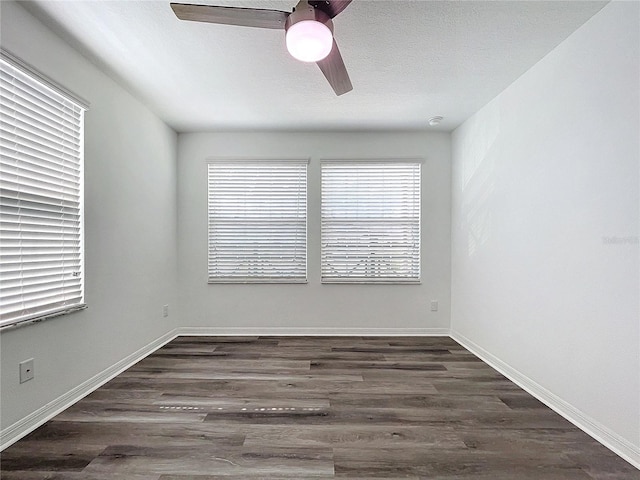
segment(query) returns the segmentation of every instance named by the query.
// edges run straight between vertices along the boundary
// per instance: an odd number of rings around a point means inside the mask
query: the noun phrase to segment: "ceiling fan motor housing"
[[[285,31],[288,31],[291,26],[301,21],[310,20],[319,22],[327,26],[333,35],[334,28],[332,20],[326,13],[321,10],[317,9],[312,6],[305,0],[301,0],[296,6],[291,14],[287,18],[285,25]]]

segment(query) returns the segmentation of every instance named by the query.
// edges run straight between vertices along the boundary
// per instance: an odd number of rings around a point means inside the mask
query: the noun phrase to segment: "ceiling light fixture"
[[[443,117],[441,116],[433,116],[435,117],[431,117],[428,121],[428,124],[431,126],[436,126],[440,125],[440,124],[443,119]]]
[[[333,44],[333,36],[331,30],[324,24],[315,20],[303,20],[291,25],[286,32],[286,45],[289,52],[295,59],[305,62],[316,62],[327,57],[331,51]]]
[[[286,45],[289,52],[295,59],[305,62],[317,62],[327,57],[330,53],[334,45],[333,32],[333,23],[331,19],[325,12],[310,5],[307,0],[301,0],[287,18],[285,23],[286,39]]]

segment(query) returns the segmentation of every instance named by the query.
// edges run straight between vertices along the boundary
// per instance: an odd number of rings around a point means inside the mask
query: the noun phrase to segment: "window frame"
[[[309,246],[308,235],[309,213],[309,168],[310,159],[302,157],[291,158],[285,157],[280,158],[276,157],[212,157],[207,160],[207,254],[207,284],[308,284],[308,256]],[[212,245],[214,241],[212,237],[212,196],[211,165],[227,165],[258,166],[297,165],[304,165],[304,181],[302,185],[302,190],[304,202],[304,233],[301,237],[304,241],[304,276],[252,276],[248,275],[240,276],[212,276]],[[292,220],[292,224],[297,223]]]
[[[64,165],[71,161],[75,166],[64,177],[71,177],[73,182],[77,182],[77,192],[72,203],[77,203],[78,219],[73,224],[78,230],[77,237],[78,243],[78,267],[73,276],[80,276],[79,294],[72,297],[80,300],[64,305],[69,300],[60,300],[61,305],[52,306],[45,303],[27,308],[23,306],[23,313],[12,315],[0,320],[0,330],[31,324],[78,311],[87,308],[85,294],[86,277],[85,264],[84,197],[84,116],[89,107],[88,103],[59,85],[3,48],[0,48],[0,59],[6,75],[13,81],[24,82],[19,77],[26,77],[28,89],[55,103],[70,104],[70,110],[77,113],[77,137],[72,136],[78,143],[77,154],[70,157],[59,155],[52,155],[55,160],[48,162],[65,170]],[[4,204],[12,196],[3,197],[3,205],[8,208],[5,219],[16,219],[16,213],[9,213],[13,210],[19,213],[21,202],[21,190],[17,189],[14,200]],[[5,180],[10,179],[16,169],[24,168],[27,164],[20,165],[19,150],[15,150],[13,164],[7,158],[2,165],[7,170]],[[66,114],[52,131],[58,132],[63,129],[66,122],[75,125],[74,121],[70,121],[72,114]],[[4,129],[9,133],[11,126],[19,122],[17,115],[8,116],[11,120]],[[15,271],[22,279],[24,261],[20,259]],[[37,111],[29,108],[24,116],[28,122]],[[64,234],[59,227],[55,227],[58,231],[54,233],[60,241],[64,241]],[[51,176],[56,179],[55,186],[72,180]],[[40,165],[40,157],[34,157],[28,165]],[[59,211],[55,221],[60,222],[64,213]],[[22,227],[18,227],[18,238],[22,237]],[[52,192],[61,194],[63,186],[58,190],[52,189]],[[53,199],[57,197],[44,195],[43,198]],[[62,269],[65,261],[61,259],[59,264]],[[15,295],[23,295],[25,291],[18,291]],[[64,280],[59,278],[57,282],[63,285]],[[32,133],[33,139],[37,139],[38,134]],[[18,226],[22,224],[18,216]],[[34,310],[25,314],[24,310]],[[37,176],[24,178],[35,179]],[[8,206],[12,203],[16,203],[13,207]],[[42,224],[34,223],[36,227]],[[4,288],[11,288],[5,284]]]
[[[408,158],[397,157],[395,158],[351,159],[321,159],[320,166],[320,181],[321,211],[320,216],[321,230],[320,261],[321,283],[326,284],[409,285],[421,284],[422,264],[422,176],[422,167],[425,159],[412,157]],[[401,277],[370,275],[372,276],[353,276],[327,275],[327,270],[332,266],[326,262],[330,252],[327,247],[328,240],[327,225],[331,223],[331,217],[326,214],[327,197],[325,193],[325,166],[336,165],[351,166],[356,169],[358,165],[383,165],[385,164],[410,164],[418,167],[416,186],[418,190],[417,194],[418,198],[412,208],[417,208],[417,240],[416,245],[417,253],[411,257],[417,264],[417,275]],[[377,220],[383,224],[382,216]],[[354,216],[350,222],[355,223]],[[344,258],[349,258],[347,253]]]

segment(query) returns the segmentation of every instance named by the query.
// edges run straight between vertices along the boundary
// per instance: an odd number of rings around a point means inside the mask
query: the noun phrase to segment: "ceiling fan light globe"
[[[305,62],[316,62],[321,60],[328,56],[331,51],[333,44],[333,36],[331,31],[327,26],[320,22],[313,20],[304,20],[291,25],[286,32],[286,45],[289,52],[295,59]]]

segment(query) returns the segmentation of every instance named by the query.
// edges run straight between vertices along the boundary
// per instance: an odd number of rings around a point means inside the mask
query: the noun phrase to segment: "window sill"
[[[31,318],[21,319],[4,325],[0,325],[0,331],[4,331],[22,327],[49,320],[61,316],[80,311],[88,308],[87,304],[78,304],[45,314],[40,314]]]
[[[357,285],[419,285],[423,283],[419,280],[391,280],[387,279],[381,280],[363,279],[359,280],[351,279],[322,279],[320,284],[327,285],[335,284],[344,285],[350,285],[348,284]]]
[[[306,284],[308,283],[307,279],[224,279],[209,279],[207,283],[210,284],[276,284]]]

